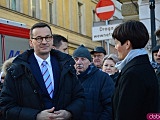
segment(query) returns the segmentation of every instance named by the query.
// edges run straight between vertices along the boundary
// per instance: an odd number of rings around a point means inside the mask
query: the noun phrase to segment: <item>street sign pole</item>
[[[110,46],[109,39],[106,39],[105,42],[106,42],[107,50],[107,55],[111,54],[110,53]],[[108,21],[106,21],[106,25],[108,25]]]
[[[98,17],[102,20],[106,20],[110,19],[113,15],[115,11],[115,7],[114,3],[110,0],[100,0],[96,6],[96,10],[95,10]],[[113,29],[113,26],[110,30],[109,26],[107,29],[102,26],[103,27],[99,27],[101,28],[99,29],[101,33],[101,35],[98,35],[96,30],[95,32],[92,28],[92,39],[99,39],[99,37],[101,37],[103,38],[104,37],[109,39],[105,39],[105,40],[107,48],[107,54],[111,53],[110,52],[110,48],[109,37],[110,36],[112,35],[110,34]],[[93,36],[93,32],[95,33]],[[109,24],[107,23],[106,23],[107,25]],[[104,39],[100,39],[103,40],[104,40]],[[103,32],[105,33],[102,33]]]
[[[110,53],[110,46],[109,39],[105,40],[107,48],[107,55],[111,54]]]
[[[155,0],[149,0],[150,7],[150,11],[151,23],[151,34],[152,46],[152,50],[154,46],[155,48],[156,44],[156,37],[154,33],[155,31]],[[154,61],[153,54],[152,56],[152,60]]]

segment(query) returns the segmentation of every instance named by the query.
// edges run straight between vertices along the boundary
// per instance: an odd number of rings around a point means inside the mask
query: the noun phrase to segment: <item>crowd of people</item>
[[[155,61],[150,62],[147,51],[144,49],[149,39],[149,35],[145,25],[141,22],[133,20],[129,20],[117,26],[113,32],[112,36],[115,42],[115,49],[117,50],[117,54],[107,54],[106,50],[101,46],[95,47],[93,51],[89,51],[83,44],[76,49],[74,51],[72,56],[68,54],[68,41],[64,36],[52,33],[50,26],[46,23],[40,22],[33,25],[30,30],[30,38],[29,43],[32,49],[28,50],[17,56],[9,59],[3,63],[1,72],[0,113],[0,119],[3,120],[146,120],[149,113],[156,113],[160,112],[160,64],[160,44],[151,50]]]

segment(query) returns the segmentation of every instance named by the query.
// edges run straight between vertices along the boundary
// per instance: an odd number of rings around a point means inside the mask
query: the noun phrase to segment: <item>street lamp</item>
[[[150,11],[151,25],[151,35],[152,45],[152,50],[154,46],[155,48],[156,44],[156,37],[154,33],[155,31],[155,0],[149,0],[149,6],[150,4],[149,8],[150,6]],[[153,61],[153,57],[152,55],[152,59]]]

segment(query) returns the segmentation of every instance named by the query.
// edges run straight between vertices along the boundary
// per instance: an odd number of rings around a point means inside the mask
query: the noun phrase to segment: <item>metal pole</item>
[[[153,47],[155,47],[157,43],[156,42],[156,37],[154,33],[155,31],[155,0],[149,0],[150,10],[151,26],[151,33],[152,47],[153,50]],[[153,59],[153,55],[152,58],[153,62],[154,60]]]
[[[110,53],[110,48],[109,39],[106,40],[107,50],[107,55],[111,54]]]

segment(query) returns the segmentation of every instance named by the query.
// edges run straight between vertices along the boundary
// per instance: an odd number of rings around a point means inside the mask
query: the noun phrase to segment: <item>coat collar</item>
[[[141,64],[150,64],[149,59],[147,54],[145,55],[141,55],[134,58],[125,65],[124,67],[121,71],[121,75],[125,73],[128,69],[136,65]]]

